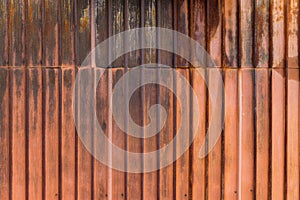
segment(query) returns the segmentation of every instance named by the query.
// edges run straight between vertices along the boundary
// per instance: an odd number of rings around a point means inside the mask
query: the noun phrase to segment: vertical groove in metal
[[[96,65],[95,60],[95,52],[96,40],[95,33],[96,35],[95,20],[95,0],[88,0],[90,1],[89,16],[90,20],[91,40],[91,50],[87,53],[90,54],[91,52],[91,58],[90,56],[91,61],[90,62],[91,66],[89,66],[91,69],[92,76],[93,82],[91,90],[91,94],[93,99],[95,99],[96,95],[95,91],[96,91],[97,83],[95,83],[96,78],[96,74],[97,74],[95,69]],[[95,192],[94,177],[94,158],[95,157],[91,156],[91,199],[94,199]],[[91,148],[93,152],[94,150],[94,126],[91,126]],[[93,118],[91,120],[91,124],[94,124],[94,120],[98,120]],[[91,109],[94,106],[90,105]],[[95,102],[93,100],[94,104],[95,106]]]
[[[209,43],[209,29],[208,31],[209,24],[208,19],[210,16],[209,17],[208,6],[208,1],[205,1],[205,47],[206,51],[208,51]],[[208,184],[208,178],[209,180],[208,173],[208,158],[207,156],[203,159],[205,159],[205,195],[204,193],[205,199],[208,199],[208,190],[207,192]],[[209,107],[208,102],[209,104],[209,99],[208,95],[206,95],[205,100],[206,104],[205,108],[206,112],[205,111],[206,116],[205,117],[206,121],[205,128],[206,132],[208,130],[208,126],[209,124],[207,119],[209,119]],[[205,76],[206,84],[209,84],[208,79],[208,71],[206,67],[204,74],[205,72]],[[205,139],[205,150],[207,153],[208,142],[206,138]],[[206,89],[206,94],[209,94],[207,87]],[[205,59],[206,61],[207,63],[207,59]]]
[[[28,199],[29,197],[29,192],[28,194],[29,186],[29,114],[28,116],[29,110],[29,106],[28,99],[29,101],[28,88],[29,84],[28,83],[28,69],[27,71],[28,62],[26,54],[29,53],[25,50],[27,50],[26,35],[26,30],[27,28],[26,23],[28,20],[27,16],[28,6],[28,2],[26,1],[24,1],[24,5],[22,14],[24,18],[24,29],[23,45],[24,50],[23,48],[24,53],[23,56],[23,62],[25,69],[25,95],[24,109],[25,113],[25,139],[25,185],[26,183],[25,192],[25,198]]]
[[[193,107],[193,102],[192,89],[193,87],[192,78],[193,80],[191,68],[194,67],[188,61],[188,73],[189,79],[188,81],[190,85],[189,94],[189,122],[188,122],[190,126],[188,136],[189,134],[189,144],[191,144],[188,150],[189,154],[189,161],[188,166],[189,164],[188,175],[188,181],[189,179],[188,186],[188,195],[187,193],[188,199],[192,199],[192,170],[193,152],[192,134],[193,126],[193,117],[192,113]],[[188,17],[188,35],[191,39],[192,37],[192,12],[189,12],[187,13]],[[187,6],[188,11],[190,11],[192,7],[193,1],[194,0],[188,0]]]
[[[173,87],[174,91],[173,96],[173,114],[174,112],[173,121],[174,130],[173,137],[175,137],[176,136],[177,130],[176,124],[177,120],[177,114],[176,116],[177,111],[176,107],[177,103],[176,94],[175,96],[176,90],[176,74],[174,71],[173,78]],[[174,0],[173,3],[173,30],[176,30],[177,32],[178,27],[177,20],[178,16],[177,15],[177,0]],[[176,160],[175,160],[172,165],[173,165],[173,198],[176,198]],[[176,70],[177,60],[177,55],[173,54],[173,66]],[[174,51],[176,51],[177,47],[177,41],[174,35],[173,38],[174,42],[173,43],[174,47]],[[176,156],[176,144],[174,144],[173,151],[173,158],[177,157]]]
[[[78,41],[78,21],[77,4],[77,0],[73,0],[73,5],[71,9],[73,10],[73,23],[74,21],[73,28],[74,29],[73,36],[73,55],[74,71],[75,77],[76,77],[78,70],[77,59],[78,51],[77,53]],[[75,137],[75,182],[75,196],[75,200],[78,200],[78,155],[78,143],[79,141],[77,131],[77,127],[75,127],[75,133],[74,131]],[[78,90],[77,90],[73,93],[75,93],[75,97],[74,99],[75,103],[73,105],[76,107],[72,109],[76,111],[75,112],[74,118],[75,122],[78,122]]]
[[[61,155],[62,146],[61,148],[62,142],[62,79],[61,81],[62,75],[61,76],[62,71],[60,67],[58,70],[58,92],[59,96],[58,101],[58,199],[61,200],[62,198],[62,153]],[[62,52],[62,34],[61,27],[62,23],[61,18],[61,14],[62,0],[59,0],[57,4],[57,44],[57,52],[58,66],[62,66],[62,56],[61,58]]]
[[[140,18],[141,16],[140,23],[140,27],[143,28],[145,27],[145,14],[144,10],[145,8],[145,4],[144,0],[141,0],[140,3]],[[145,86],[142,86],[141,89],[141,106],[142,104],[141,112],[141,116],[143,116],[144,116],[145,112],[144,104],[145,100]],[[141,186],[140,184],[141,192],[141,199],[144,199],[144,188],[145,182],[143,174],[141,177]],[[141,152],[143,153],[145,149],[145,143],[144,134],[145,134],[142,130],[141,134],[141,138],[140,140],[142,144],[141,145]],[[141,56],[141,65],[145,64],[145,50],[143,49],[140,50]],[[144,36],[144,31],[141,31],[140,40],[141,38],[141,46],[145,45],[144,44],[145,34]],[[140,67],[140,71],[141,81],[142,83],[144,80],[144,72],[143,67]],[[144,156],[142,154],[142,159],[141,168],[144,169],[144,159],[143,161]],[[141,118],[142,126],[146,125],[145,124],[145,122],[144,117]]]
[[[288,63],[287,59],[288,55],[288,30],[287,32],[288,27],[287,22],[288,24],[288,15],[287,10],[288,12],[287,3],[290,1],[288,0],[283,0],[284,2],[284,45],[283,43],[285,51],[284,52],[284,63],[283,68],[284,66],[285,87],[286,88],[285,95],[285,149],[284,156],[285,154],[284,169],[284,199],[287,199],[287,189],[288,191],[287,184],[287,141],[288,137],[287,135],[288,129],[287,125],[288,121],[287,119],[288,113],[287,111],[288,107],[288,82],[287,78],[288,74],[287,67],[288,69]]]
[[[220,24],[221,22],[221,39],[220,37],[221,42],[221,46],[220,65],[222,76],[222,80],[225,80],[225,72],[223,69],[224,64],[225,66],[224,59],[225,46],[224,43],[224,33],[225,27],[224,29],[225,24],[224,20],[225,16],[224,17],[225,7],[225,0],[221,0],[221,6],[220,4],[221,13],[220,18],[221,16]],[[225,135],[224,137],[225,131],[225,127],[223,126],[221,135],[220,139],[221,137],[221,187],[220,185],[221,191],[221,199],[224,199],[225,194],[224,190],[225,178]],[[226,91],[222,91],[222,117],[221,121],[225,123],[225,92]],[[224,89],[225,90],[225,86]]]
[[[221,139],[221,197],[223,200],[225,195],[224,192],[225,172],[225,136],[224,125],[223,128],[220,139]],[[222,117],[221,121],[225,123],[225,92],[223,89],[222,94]],[[225,70],[221,69],[222,76],[223,81],[225,78]]]
[[[124,31],[126,31],[129,29],[128,24],[126,20],[128,19],[128,0],[123,0],[124,2]],[[128,198],[127,186],[128,180],[128,174],[129,173],[125,172],[124,189],[124,199],[127,200]],[[125,133],[128,131],[128,122],[129,121],[125,120],[129,118],[129,109],[126,109],[125,107],[125,116],[124,123]],[[124,69],[125,67],[124,73],[125,75],[128,71],[128,54],[125,54],[124,57]],[[126,79],[124,89],[125,87],[125,100],[127,103],[128,99],[128,82]],[[128,138],[127,134],[125,134],[124,139],[125,146],[124,144],[125,151],[127,151],[129,147],[128,146]],[[128,162],[127,161],[128,157],[126,152],[124,156],[125,164],[125,171],[127,171]],[[127,38],[124,38],[124,48],[127,49]]]
[[[157,27],[161,27],[161,2],[162,1],[158,0],[156,2],[156,12],[157,16],[156,17],[156,21]],[[157,192],[157,199],[160,200],[160,179],[161,179],[159,170],[157,170],[157,174],[156,172],[157,178],[156,186]],[[156,87],[156,91],[157,95],[156,100],[158,105],[161,105],[161,101],[160,96],[161,95],[160,91],[160,87],[158,84]],[[157,57],[157,63],[160,64],[161,64],[161,50],[157,49],[156,51]],[[160,147],[160,141],[161,131],[163,130],[160,130],[157,135],[157,144],[156,149],[159,149]],[[156,41],[158,45],[156,46],[160,47],[161,40],[160,39],[160,32],[157,32]],[[160,112],[158,109],[157,116],[157,127],[160,127]],[[160,152],[158,151],[157,155],[158,159],[157,164],[157,168],[160,169]],[[161,69],[157,70],[157,82],[159,82],[161,78],[160,70]]]

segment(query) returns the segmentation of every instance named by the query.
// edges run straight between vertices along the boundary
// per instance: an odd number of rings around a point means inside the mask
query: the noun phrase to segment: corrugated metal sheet
[[[299,199],[300,98],[299,79],[299,1],[291,0],[173,0],[140,0],[109,0],[1,0],[0,5],[0,171],[0,199],[198,199]],[[113,120],[108,108],[108,95],[119,78],[131,68],[144,63],[155,62],[162,63],[173,67],[189,81],[196,92],[201,112],[198,135],[189,150],[173,164],[156,172],[140,174],[125,173],[110,169],[95,159],[85,148],[77,135],[72,114],[72,89],[77,71],[84,70],[94,76],[103,69],[80,65],[93,48],[110,36],[126,30],[146,26],[158,26],[177,30],[188,35],[204,46],[215,62],[224,79],[225,90],[223,100],[225,126],[221,137],[210,154],[205,159],[199,159],[197,155],[205,134],[211,114],[211,104],[205,82],[183,58],[161,50],[146,49],[129,53],[117,59],[107,71],[96,88],[98,120],[108,135],[115,144],[130,151],[147,152],[163,146],[173,138],[180,120],[180,106],[171,92],[163,86],[148,85],[136,91],[131,100],[133,106],[129,111],[135,121],[139,124],[149,123],[147,115],[151,105],[159,103],[166,108],[168,115],[167,122],[160,135],[146,140],[137,139],[124,134]],[[190,97],[190,91],[179,82],[173,85],[185,96]],[[210,69],[200,69],[206,72],[206,78],[213,83]],[[187,123],[184,127],[188,135],[191,128]],[[87,117],[87,129],[91,122]]]

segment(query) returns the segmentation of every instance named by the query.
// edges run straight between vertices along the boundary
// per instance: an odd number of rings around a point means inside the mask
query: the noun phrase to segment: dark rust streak
[[[72,74],[73,70],[71,69],[69,69],[65,71],[64,76],[64,85],[65,85],[67,89],[71,89],[71,88],[73,84]]]
[[[39,90],[41,86],[40,87],[39,80],[39,69],[33,69],[32,72],[32,78],[30,80],[30,84],[32,88],[32,91],[34,99],[34,106],[35,110],[37,110],[38,96]]]
[[[2,0],[0,4],[0,28],[1,26],[0,33],[0,65],[6,66],[5,65],[7,64],[8,54],[8,48],[7,50],[8,44],[8,40],[7,42],[8,36],[8,20],[9,20],[7,12],[7,0]]]
[[[211,0],[209,1],[208,2],[208,13],[209,29],[209,37],[212,38],[214,37],[219,26],[221,21],[221,5],[220,0]]]
[[[0,69],[0,105],[2,105],[4,96],[6,92],[7,87],[6,82],[7,84],[7,70],[5,69]],[[0,111],[2,114],[2,110],[0,110]],[[0,106],[1,109],[3,107],[1,106]]]
[[[48,69],[47,72],[48,77],[48,81],[49,93],[49,99],[50,97],[49,104],[49,109],[50,113],[55,113],[56,103],[56,85],[57,85],[56,80],[56,76],[58,75],[55,70],[56,69]],[[51,114],[47,116],[49,116],[49,123],[55,123],[54,118],[55,116],[52,114]]]

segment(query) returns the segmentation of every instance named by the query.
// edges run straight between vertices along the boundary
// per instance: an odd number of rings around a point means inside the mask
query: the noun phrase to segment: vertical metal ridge
[[[257,4],[256,0],[254,0],[253,2],[252,0],[252,4],[253,12],[251,13],[252,15],[252,19],[251,23],[252,29],[252,64],[254,68],[256,68],[258,64],[258,50],[255,44],[256,44],[257,40],[256,35],[256,23],[257,19],[256,12]],[[256,168],[255,166],[254,168]]]
[[[241,71],[239,68],[238,75],[238,95],[239,97],[238,102],[239,114],[238,121],[239,119],[238,125],[239,123],[239,129],[238,133],[239,137],[238,142],[238,200],[242,200],[241,194],[242,184],[241,186],[242,176],[241,172],[242,164],[242,114],[243,110],[242,103],[242,76]]]
[[[43,67],[46,63],[45,50],[45,43],[44,45],[45,37],[45,0],[41,0],[41,33],[42,31],[41,36],[41,52],[42,50],[41,54],[42,58],[41,59],[41,64]],[[43,72],[42,73],[43,75]]]
[[[62,59],[61,57],[62,51],[62,41],[61,32],[62,34],[61,27],[62,22],[61,19],[61,9],[62,5],[61,1],[63,0],[58,0],[57,7],[57,25],[58,25],[56,37],[57,43],[57,48],[56,46],[57,50],[56,49],[57,53],[57,64],[59,67],[62,63]]]
[[[58,91],[59,95],[58,104],[58,142],[58,180],[59,181],[58,186],[58,199],[61,200],[62,198],[62,86],[62,70],[60,67],[58,70]]]
[[[13,100],[12,90],[13,86],[12,71],[9,67],[8,70],[9,68],[8,74],[9,72],[9,100],[10,98],[9,105],[9,174],[9,199],[12,200],[12,170],[13,166],[12,157],[12,123],[13,115],[12,111],[13,103],[14,98]]]
[[[241,61],[240,46],[241,40],[240,42],[241,38],[240,36],[241,32],[240,27],[241,27],[240,22],[241,17],[240,6],[241,8],[240,3],[240,1],[239,0],[235,0],[237,1],[237,18],[236,16],[237,24],[237,46],[236,44],[237,52],[237,68],[241,68]]]
[[[10,13],[9,15],[11,8],[11,1],[7,1],[7,12],[8,10],[7,19],[7,36],[8,34],[7,39],[8,43],[7,48],[7,64],[8,66],[12,66],[11,57],[12,57],[10,49],[11,49],[12,38],[11,33],[11,25],[10,23],[11,17]],[[10,198],[12,198],[11,196]]]
[[[45,199],[46,193],[45,174],[46,174],[45,157],[45,99],[46,101],[45,92],[45,87],[46,89],[45,82],[45,74],[46,68],[42,69],[42,159],[43,157],[42,162],[42,196],[44,200]]]
[[[256,198],[256,189],[257,171],[257,117],[257,79],[258,81],[257,75],[257,71],[255,70],[251,70],[252,75],[253,87],[253,107],[252,109],[254,113],[253,114],[253,127],[254,133],[253,138],[254,143],[253,147],[254,151],[253,150],[254,156],[253,154],[254,159],[253,164],[253,197]]]
[[[73,9],[72,7],[73,11],[74,27],[74,40],[73,38],[74,46],[74,51],[73,49],[74,55],[74,63],[76,67],[79,66],[78,61],[78,21],[77,4],[77,0],[74,0]]]
[[[25,90],[25,136],[25,160],[26,164],[25,165],[26,183],[26,187],[25,191],[26,195],[26,199],[29,199],[29,75],[28,68],[24,68],[25,74],[25,85],[26,83]]]
[[[268,126],[269,134],[269,152],[268,150],[269,158],[269,165],[268,172],[269,170],[268,179],[268,198],[269,200],[272,199],[272,162],[272,141],[273,137],[272,130],[272,114],[273,116],[272,110],[273,106],[272,101],[273,97],[272,90],[272,81],[273,83],[272,76],[272,69],[268,69],[268,81],[269,79],[268,92],[269,98],[268,100],[269,104],[269,108],[268,112],[269,116],[269,128]],[[271,66],[271,65],[272,64],[268,65]],[[271,30],[270,28],[269,30]]]
[[[27,33],[26,29],[27,29],[28,18],[27,15],[28,8],[28,4],[27,0],[24,0],[24,5],[22,14],[24,19],[23,24],[24,22],[23,36],[22,40],[23,46],[23,62],[22,60],[24,67],[26,67],[27,69],[28,64],[27,55],[28,51],[27,53],[27,44],[26,42],[27,36],[26,32]],[[27,190],[26,188],[26,192],[27,194]],[[28,183],[27,186],[25,187],[28,187]],[[28,194],[27,197],[25,198],[28,198]],[[27,111],[25,114],[26,115]],[[26,76],[27,78],[27,75]],[[26,94],[27,96],[27,93]]]
[[[24,7],[22,9],[22,29],[23,27],[22,32],[22,63],[23,67],[26,67],[27,62],[26,57],[26,29],[27,19],[26,14],[27,6],[27,2],[26,0],[22,0],[24,1],[23,3]]]
[[[269,14],[268,29],[269,27],[268,35],[269,39],[268,37],[269,46],[268,49],[269,57],[268,64],[268,68],[272,68],[273,56],[271,49],[273,48],[272,38],[273,34],[272,29],[272,18],[273,20],[272,12],[272,8],[271,4],[272,5],[271,1],[269,1],[269,11],[268,9]],[[272,104],[271,102],[270,105]]]

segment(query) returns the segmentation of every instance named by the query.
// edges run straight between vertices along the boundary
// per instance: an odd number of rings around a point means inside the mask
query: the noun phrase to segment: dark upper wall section
[[[296,1],[270,0],[246,0],[242,1],[234,0],[212,0],[208,1],[202,0],[144,0],[140,1],[136,0],[86,0],[2,0],[0,4],[0,66],[39,66],[80,65],[92,48],[110,36],[126,30],[138,27],[158,26],[177,30],[192,37],[207,49],[218,67],[249,67],[298,68],[298,58],[299,40],[298,33],[299,21],[298,17],[299,5]],[[176,66],[188,66],[187,62],[183,59],[162,51],[145,49],[140,51],[131,52],[115,61],[112,66],[117,67],[131,67],[147,62],[161,62],[165,64]]]

